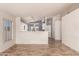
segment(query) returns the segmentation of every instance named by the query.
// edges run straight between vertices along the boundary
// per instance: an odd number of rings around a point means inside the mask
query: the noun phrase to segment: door
[[[3,23],[3,34],[4,42],[11,40],[12,40],[12,21],[10,20],[4,20]]]

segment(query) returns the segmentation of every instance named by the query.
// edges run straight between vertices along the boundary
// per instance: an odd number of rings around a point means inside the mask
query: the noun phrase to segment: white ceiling
[[[0,4],[0,11],[1,11],[12,14],[12,15],[17,16],[47,16],[54,15],[61,12],[65,11],[71,4],[63,3],[21,3],[17,4],[19,3],[15,4],[11,3],[10,4],[6,3],[8,4],[3,3],[5,4]]]

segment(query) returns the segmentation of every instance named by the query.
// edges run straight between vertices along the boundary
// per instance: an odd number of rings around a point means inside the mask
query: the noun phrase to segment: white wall
[[[15,18],[7,14],[1,12],[0,15],[0,52],[2,52],[11,47],[15,44],[15,20],[14,22]],[[4,43],[3,36],[4,38],[3,33],[3,19],[7,19],[12,20],[13,24],[13,39]]]
[[[21,22],[20,26],[21,24],[20,29],[22,31],[27,31],[28,29],[27,24],[26,24],[22,22]],[[25,25],[25,30],[24,28]]]
[[[55,15],[57,16],[53,16],[53,28],[52,26],[53,30],[53,36],[55,39],[56,40],[61,40],[60,37],[60,22],[61,16],[59,15]]]
[[[18,17],[16,19],[16,44],[48,44],[48,32],[46,31],[34,31],[36,32],[30,31],[21,31],[20,28],[21,24],[20,19],[22,18]]]
[[[62,18],[62,42],[66,45],[75,50],[79,52],[79,8],[75,10],[70,13]]]
[[[2,43],[2,41],[1,43],[2,39],[2,18],[0,16],[0,47]]]

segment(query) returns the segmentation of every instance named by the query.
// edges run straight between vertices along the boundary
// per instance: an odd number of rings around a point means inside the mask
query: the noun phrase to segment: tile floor
[[[79,53],[62,44],[61,41],[56,41],[52,39],[49,39],[49,44],[48,45],[40,44],[29,44],[23,45],[25,44],[18,44],[17,46],[17,44],[12,47],[1,53],[0,52],[0,56],[79,56]]]

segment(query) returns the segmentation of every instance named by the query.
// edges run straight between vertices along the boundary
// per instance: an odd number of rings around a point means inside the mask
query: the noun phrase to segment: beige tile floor
[[[40,44],[29,44],[23,45],[25,44],[18,44],[17,46],[17,44],[12,47],[1,53],[0,54],[2,56],[79,56],[79,53],[71,49],[63,44],[59,41],[54,41],[53,39],[49,39],[49,44],[48,45]]]

